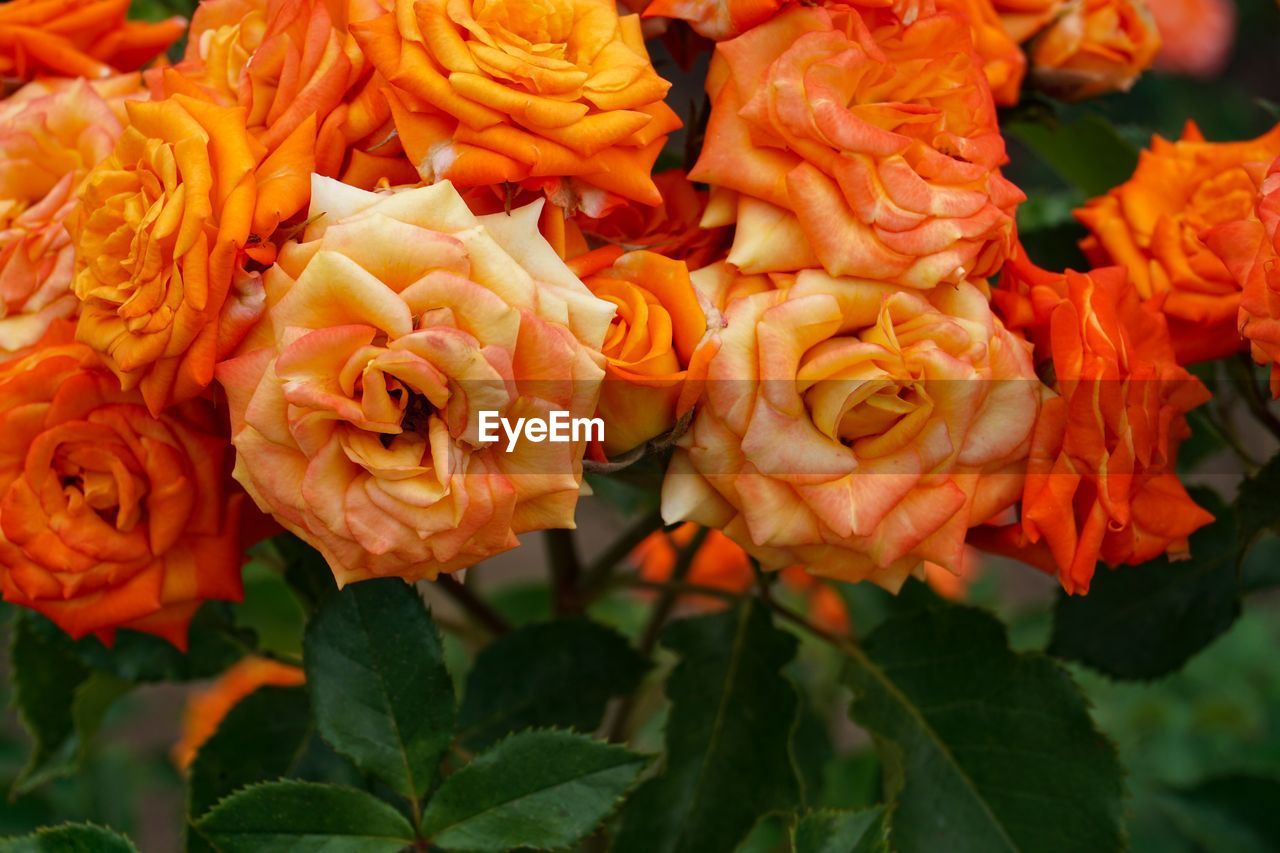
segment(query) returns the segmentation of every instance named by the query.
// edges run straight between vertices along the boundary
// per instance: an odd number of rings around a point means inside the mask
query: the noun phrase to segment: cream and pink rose
[[[799,272],[790,288],[742,295],[728,304],[721,348],[709,367],[704,402],[678,447],[663,485],[662,510],[667,522],[689,520],[720,529],[772,569],[800,563],[814,573],[851,581],[868,579],[894,590],[928,561],[955,571],[960,567],[967,530],[1006,510],[1022,492],[1023,470],[1042,393],[1026,342],[1007,331],[992,314],[984,290],[970,283],[918,291],[812,271]]]
[[[429,580],[515,546],[520,532],[574,525],[585,442],[519,442],[514,450],[481,438],[479,412],[492,410],[507,418],[546,417],[555,409],[586,418],[595,412],[604,368],[600,351],[614,308],[593,296],[537,231],[541,201],[512,212],[476,217],[450,183],[374,194],[316,176],[313,181],[309,226],[300,240],[283,245],[277,263],[264,276],[268,311],[235,358],[221,365],[217,376],[227,392],[237,453],[236,476],[261,507],[324,554],[340,584],[384,575]]]
[[[53,320],[74,315],[78,304],[70,289],[74,265],[74,247],[64,224],[76,204],[75,192],[89,169],[110,155],[122,125],[106,100],[87,81],[80,80],[66,86],[50,87],[32,83],[0,105],[0,357],[24,349],[40,338]]]

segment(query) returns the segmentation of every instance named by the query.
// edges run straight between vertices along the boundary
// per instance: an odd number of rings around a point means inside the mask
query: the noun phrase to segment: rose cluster
[[[1280,129],[1251,142],[1209,143],[1192,126],[1179,142],[1155,141],[1130,180],[1080,209],[1091,270],[1058,272],[1035,267],[1019,243],[1014,219],[1024,194],[1001,173],[1007,158],[996,107],[1015,104],[1025,83],[1069,99],[1125,88],[1154,60],[1202,71],[1221,59],[1159,46],[1185,44],[1186,15],[1151,15],[1140,0],[907,0],[810,4],[779,0],[658,0],[628,12],[604,0],[202,0],[190,21],[132,22],[118,0],[14,0],[0,7],[0,69],[10,92],[0,104],[0,591],[75,635],[149,631],[180,646],[202,601],[239,598],[246,547],[283,527],[319,550],[341,585],[384,576],[430,581],[514,547],[527,532],[573,526],[585,470],[613,471],[644,456],[665,464],[663,518],[712,528],[727,561],[789,572],[898,588],[910,576],[961,571],[973,544],[1013,555],[1058,575],[1067,592],[1086,592],[1095,567],[1186,555],[1190,533],[1209,522],[1174,473],[1187,412],[1209,396],[1185,366],[1249,346],[1259,362],[1280,360]],[[682,121],[646,38],[683,27],[710,53],[705,109]],[[529,422],[557,413],[604,422],[603,440],[493,442],[480,427],[482,412]],[[686,169],[654,166],[683,146]]]

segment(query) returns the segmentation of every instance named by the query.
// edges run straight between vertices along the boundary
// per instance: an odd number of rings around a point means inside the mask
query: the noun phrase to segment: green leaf
[[[302,756],[313,730],[306,688],[262,687],[243,699],[230,710],[215,732],[201,747],[191,765],[188,782],[188,815],[191,820],[198,818],[225,796],[249,784],[291,775]]]
[[[414,802],[430,789],[441,757],[450,744],[455,711],[452,682],[444,664],[440,636],[416,589],[400,580],[392,578],[355,583],[324,601],[306,631],[304,661],[318,729],[331,746]]]
[[[1242,482],[1235,503],[1238,519],[1240,540],[1246,547],[1256,536],[1269,529],[1275,530],[1280,523],[1280,454],[1277,454],[1258,471]]]
[[[89,824],[70,823],[53,827],[43,828],[30,835],[19,838],[0,839],[0,853],[137,853],[137,849],[129,839],[111,830]]]
[[[1001,129],[1023,143],[1060,176],[1087,196],[1097,196],[1122,183],[1131,176],[1138,163],[1138,150],[1103,119],[1095,115],[1089,115],[1068,123],[1015,121],[1002,125]]]
[[[1065,670],[1040,653],[1016,654],[1009,649],[1003,625],[986,612],[970,608],[926,609],[892,618],[877,628],[861,648],[851,647],[846,679],[855,695],[849,715],[876,737],[892,805],[891,830],[895,851],[1044,851],[1117,850],[1123,846],[1121,770],[1113,746],[1096,730],[1082,695]]]
[[[885,808],[880,806],[859,810],[827,810],[810,812],[800,817],[792,826],[791,849],[796,853],[888,853],[889,849]]]
[[[39,622],[48,620],[24,610],[15,621],[10,651],[15,707],[34,744],[33,752],[12,786],[14,794],[29,792],[47,781],[74,773],[108,709],[130,686],[112,675],[93,672],[76,656],[69,638],[42,630]]]
[[[795,637],[775,628],[764,605],[752,598],[725,612],[675,621],[663,632],[662,643],[681,657],[665,688],[672,704],[666,730],[666,766],[660,774],[642,785],[625,807],[615,849],[618,853],[676,851],[731,851],[764,813],[793,809],[800,802],[800,784],[789,750],[789,738],[799,708],[795,690],[780,671],[796,653]]]
[[[244,655],[247,647],[252,646],[252,637],[234,628],[233,607],[226,602],[207,602],[196,614],[190,626],[188,649],[184,653],[159,637],[130,630],[117,630],[110,649],[95,637],[87,637],[75,642],[49,620],[37,616],[34,621],[35,629],[43,634],[48,642],[58,644],[69,650],[86,666],[132,683],[199,680],[219,674]]]
[[[1150,679],[1171,673],[1228,629],[1238,617],[1241,606],[1237,566],[1241,553],[1235,513],[1211,492],[1197,489],[1192,496],[1218,519],[1190,537],[1191,559],[1175,561],[1162,557],[1140,565],[1110,569],[1100,563],[1087,596],[1059,595],[1048,652],[1061,658],[1077,661],[1117,678]]]
[[[423,816],[422,831],[432,844],[447,850],[500,851],[517,848],[547,850],[568,847],[586,836],[612,812],[649,760],[622,748],[569,732],[546,730],[519,733],[502,741],[450,776],[433,796]]]
[[[586,619],[574,618],[522,627],[499,638],[479,653],[468,677],[458,720],[460,735],[468,748],[476,751],[514,731],[542,727],[574,728],[589,733],[599,725],[610,697],[632,692],[638,685],[648,665],[619,633]]]
[[[278,781],[258,784],[242,789],[219,803],[197,823],[197,828],[223,853],[271,853],[282,850],[333,853],[389,853],[403,849],[414,842],[414,829],[400,812],[367,792],[332,785],[293,781]]]
[[[1211,853],[1264,853],[1280,849],[1280,812],[1276,806],[1280,801],[1280,778],[1246,774],[1234,774],[1206,780],[1192,787],[1170,793],[1169,819],[1182,833],[1199,847]]]
[[[308,612],[312,612],[325,600],[338,592],[332,571],[320,553],[292,534],[282,534],[271,540],[271,545],[285,565],[284,578]]]

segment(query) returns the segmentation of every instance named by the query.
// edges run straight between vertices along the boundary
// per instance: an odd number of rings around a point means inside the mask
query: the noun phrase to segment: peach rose
[[[1150,67],[1162,43],[1153,18],[1143,0],[1070,0],[1050,25],[1036,36],[1029,49],[1033,78],[1037,85],[1056,97],[1071,100],[1082,100],[1114,91],[1127,91],[1143,71]]]
[[[389,107],[378,91],[381,85],[348,30],[349,19],[379,12],[374,0],[207,0],[195,12],[185,58],[177,67],[149,73],[149,81],[157,97],[178,93],[192,94],[228,106],[244,106],[249,133],[271,151],[283,143],[311,115],[317,123],[316,171],[368,189],[380,182],[416,184],[418,177],[395,137]]]
[[[215,362],[233,349],[262,311],[262,289],[258,274],[245,270],[246,252],[261,250],[278,223],[305,203],[311,169],[313,122],[308,120],[270,156],[246,133],[244,109],[220,107],[182,94],[163,101],[127,103],[129,122],[111,155],[87,175],[80,193],[80,204],[68,221],[77,256],[73,290],[82,303],[77,337],[99,352],[125,388],[139,387],[152,413],[198,395],[212,381]]]
[[[1270,162],[1280,154],[1280,125],[1257,139],[1241,142],[1207,143],[1193,124],[1188,124],[1182,139],[1174,143],[1155,137],[1150,148],[1143,152],[1132,178],[1076,211],[1076,217],[1092,234],[1080,244],[1092,265],[1118,264],[1125,267],[1139,296],[1167,315],[1178,361],[1183,364],[1225,356],[1241,347],[1236,325],[1241,288],[1216,254],[1205,246],[1201,235],[1215,225],[1247,218],[1252,214],[1257,187],[1246,166]]]
[[[179,16],[157,23],[125,20],[131,0],[10,0],[0,6],[0,76],[29,80],[39,77],[107,77],[118,72],[136,70],[161,54],[185,32],[187,21]]]
[[[397,0],[383,15],[351,26],[363,51],[388,84],[382,91],[390,103],[400,139],[425,182],[449,179],[461,188],[518,181],[547,190],[559,206],[599,216],[618,198],[656,205],[662,201],[649,172],[669,133],[681,124],[663,99],[670,85],[655,73],[645,49],[638,15],[619,17],[613,0],[550,0],[537,6],[489,0]]]
[[[553,410],[584,418],[594,414],[603,375],[601,349],[614,307],[594,297],[536,231],[542,200],[508,214],[475,217],[450,183],[377,195],[316,176],[313,186],[309,225],[301,241],[287,243],[264,279],[269,309],[237,357],[220,366],[218,376],[229,398],[237,460],[235,475],[263,509],[324,554],[340,584],[384,575],[429,580],[515,546],[520,532],[573,525],[585,442],[518,442],[510,453],[506,435],[483,439],[480,412],[497,412],[506,419],[548,418]]]
[[[585,233],[599,240],[628,249],[650,249],[673,259],[686,261],[691,270],[695,270],[723,257],[732,235],[726,227],[700,227],[699,222],[706,210],[708,194],[693,185],[682,170],[672,169],[654,175],[654,182],[662,196],[662,203],[656,207],[634,204],[623,205],[600,219],[580,218],[576,222]]]
[[[1036,344],[1037,359],[1051,365],[1058,396],[1046,402],[1037,427],[1022,500],[1020,525],[978,534],[976,542],[1018,555],[1057,575],[1067,593],[1086,593],[1099,558],[1112,565],[1142,563],[1166,553],[1175,558],[1187,555],[1189,534],[1213,519],[1189,497],[1174,470],[1179,443],[1189,434],[1184,413],[1209,399],[1208,389],[1176,362],[1163,316],[1140,302],[1123,269],[1114,267],[1083,273],[1052,274],[1034,267],[1020,255],[1005,271],[994,301],[1011,326],[1024,326]]]
[[[181,734],[172,751],[174,763],[182,770],[187,770],[206,741],[215,734],[222,722],[235,706],[260,688],[269,686],[290,687],[302,685],[305,681],[304,671],[299,667],[262,657],[250,656],[241,659],[219,676],[211,685],[190,695],[183,713]]]
[[[793,8],[717,48],[706,86],[714,101],[704,147],[690,178],[739,193],[735,242],[727,259],[744,272],[755,273],[823,266],[832,274],[892,281],[920,288],[989,275],[999,268],[1012,235],[1014,209],[1023,195],[999,173],[1006,152],[996,124],[995,107],[965,20],[953,14],[934,14],[904,25],[890,12],[836,6]]]
[[[1249,342],[1253,358],[1258,364],[1271,364],[1270,386],[1272,397],[1280,397],[1280,156],[1264,174],[1257,175],[1260,188],[1254,215],[1216,226],[1204,234],[1205,244],[1219,256],[1242,289],[1237,324],[1240,335]],[[1250,167],[1251,174],[1262,170]]]
[[[1157,0],[1150,4],[1150,10],[1155,19],[1162,43],[1154,64],[1160,69],[1202,78],[1213,78],[1222,72],[1228,61],[1235,38],[1236,24],[1236,10],[1232,0]]]
[[[598,413],[605,423],[603,449],[608,456],[621,454],[672,430],[680,418],[691,411],[699,396],[708,361],[718,348],[719,316],[708,322],[707,313],[692,282],[686,264],[649,251],[622,252],[618,247],[606,247],[570,261],[569,265],[596,297],[615,306],[614,316],[602,346],[606,367],[606,379],[601,394]]]
[[[158,418],[149,415],[138,392],[124,391],[91,351],[54,327],[47,341],[30,354],[0,365],[0,584],[5,600],[40,612],[76,639],[92,632],[109,644],[117,627],[155,634],[184,649],[189,621],[203,600],[241,598],[239,519],[243,495],[230,495],[225,473],[227,442],[212,406],[200,400],[173,409]]]
[[[122,127],[107,102],[83,79],[73,84],[33,98],[19,92],[15,98],[0,103],[0,357],[34,345],[54,319],[73,316],[79,304],[70,289],[75,254],[64,224],[75,204],[75,191],[88,170],[110,154]]]
[[[993,517],[1017,500],[1041,392],[1026,343],[1007,331],[991,313],[984,291],[969,283],[918,291],[802,270],[787,290],[748,294],[728,304],[721,348],[709,367],[704,400],[670,464],[662,491],[662,514],[669,523],[686,519],[720,529],[771,569],[798,563],[814,573],[851,581],[868,579],[894,590],[928,560],[956,571],[968,529]]]

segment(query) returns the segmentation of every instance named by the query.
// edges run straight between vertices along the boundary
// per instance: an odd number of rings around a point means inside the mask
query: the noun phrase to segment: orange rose
[[[131,0],[12,0],[0,5],[0,76],[29,80],[44,76],[105,78],[117,72],[136,70],[161,54],[185,32],[187,21],[179,16],[157,23],[125,20]]]
[[[1155,61],[1156,67],[1166,71],[1204,78],[1214,78],[1224,70],[1230,55],[1236,33],[1236,12],[1234,3],[1229,0],[1160,0],[1149,5],[1163,43]]]
[[[256,656],[248,656],[235,663],[206,688],[192,693],[187,700],[183,715],[180,739],[174,746],[172,752],[174,763],[182,770],[188,769],[205,742],[214,735],[224,719],[236,705],[260,688],[269,686],[292,687],[305,683],[305,672],[299,667]]]
[[[1067,0],[992,0],[992,4],[1000,18],[1002,26],[1008,35],[1017,43],[1023,43],[1041,30],[1061,12]]]
[[[695,188],[682,170],[674,169],[654,175],[654,182],[662,196],[661,205],[654,207],[632,204],[621,206],[600,219],[580,218],[578,224],[584,232],[602,241],[628,249],[650,249],[670,258],[686,261],[691,270],[696,270],[722,257],[731,237],[729,229],[722,227],[701,228],[699,224],[707,205],[707,192]]]
[[[98,351],[126,388],[138,387],[153,414],[172,403],[194,398],[212,381],[215,362],[234,348],[263,309],[260,276],[244,269],[245,252],[261,246],[279,222],[305,202],[311,165],[313,123],[308,120],[269,157],[247,134],[243,109],[221,107],[179,94],[165,101],[127,104],[129,121],[111,156],[89,173],[81,191],[81,203],[67,223],[76,248],[75,295],[83,302],[77,336]]]
[[[1023,557],[1056,574],[1067,593],[1086,593],[1099,558],[1112,565],[1144,563],[1166,552],[1174,558],[1187,555],[1189,534],[1213,520],[1189,496],[1174,471],[1178,446],[1189,433],[1184,413],[1210,398],[1207,389],[1176,362],[1163,316],[1140,303],[1122,268],[1056,274],[1037,269],[1020,255],[1006,270],[994,299],[1012,326],[1026,324],[1040,360],[1051,364],[1058,396],[1046,402],[1037,429],[1023,493],[1020,525],[994,532],[980,531],[976,542]]]
[[[1220,260],[1201,240],[1203,232],[1216,225],[1250,217],[1257,188],[1246,167],[1253,163],[1270,163],[1280,152],[1280,125],[1255,140],[1229,143],[1207,143],[1193,124],[1189,124],[1182,139],[1171,143],[1156,136],[1150,148],[1142,152],[1137,169],[1128,181],[1086,204],[1075,216],[1092,233],[1081,245],[1090,262],[1098,266],[1113,264],[1124,266],[1139,296],[1167,315],[1178,361],[1183,364],[1225,356],[1241,347],[1236,325],[1241,288]]]
[[[685,21],[698,34],[714,41],[721,41],[733,38],[766,21],[778,13],[790,0],[653,0],[643,12],[645,18],[667,18]]]
[[[606,362],[606,381],[602,389],[598,412],[604,423],[604,451],[613,457],[670,431],[681,417],[692,410],[700,392],[708,361],[718,347],[718,328],[711,328],[685,263],[648,251],[623,252],[615,247],[607,247],[572,260],[570,266],[596,297],[615,306],[615,313],[602,347]]]
[[[201,400],[173,409],[159,418],[149,416],[138,393],[125,391],[85,345],[58,341],[64,337],[56,327],[47,342],[30,354],[0,366],[0,586],[5,600],[36,610],[76,638],[93,632],[109,644],[117,627],[155,634],[184,649],[189,621],[203,600],[241,598],[239,520],[242,495],[228,496],[224,467],[227,444],[213,408]]]
[[[692,559],[685,580],[691,584],[732,592],[745,592],[754,584],[754,576],[749,557],[737,544],[717,530],[709,530]],[[699,530],[698,524],[685,523],[668,532],[660,530],[650,535],[631,552],[630,561],[638,567],[640,578],[653,583],[664,583],[670,581],[681,550],[690,547]],[[685,600],[704,608],[716,608],[720,601],[712,596],[688,595]]]
[[[573,525],[585,440],[538,443],[487,434],[480,412],[498,412],[502,418],[549,418],[552,410],[587,418],[595,412],[603,371],[599,352],[613,309],[586,290],[536,230],[541,201],[512,212],[476,218],[449,182],[386,194],[369,193],[317,176],[313,187],[309,226],[300,242],[287,243],[264,279],[269,309],[236,358],[220,366],[218,376],[228,395],[237,455],[236,477],[264,510],[324,553],[339,583],[392,575],[415,581],[462,568],[517,545],[516,533]]]
[[[1151,65],[1161,45],[1160,35],[1151,14],[1143,0],[1070,0],[1052,23],[1036,37],[1030,48],[1033,77],[1037,85],[1059,98],[1081,100],[1114,91],[1127,91],[1141,73]]]
[[[814,573],[852,581],[868,579],[894,590],[927,559],[955,571],[962,555],[966,530],[995,516],[1016,500],[1040,397],[1028,347],[993,318],[983,291],[970,283],[919,291],[803,270],[788,289],[743,296],[728,304],[721,348],[709,367],[704,401],[669,466],[662,492],[663,517],[669,522],[688,519],[721,530],[772,569],[798,563]]]
[[[1239,313],[1237,319],[1239,334],[1249,342],[1254,360],[1260,364],[1271,364],[1270,388],[1273,397],[1280,397],[1280,158],[1276,158],[1264,175],[1256,176],[1261,185],[1254,216],[1215,226],[1205,234],[1205,244],[1217,254],[1242,288]]]
[[[656,205],[662,201],[649,173],[668,133],[681,123],[662,101],[670,85],[655,73],[644,46],[638,15],[619,18],[613,0],[552,0],[533,6],[494,0],[398,0],[384,15],[351,26],[362,49],[388,84],[383,91],[391,106],[400,140],[426,183],[447,179],[462,188],[515,181],[546,188],[560,206],[600,216],[618,198]]]
[[[418,177],[395,138],[389,106],[377,91],[381,85],[347,29],[349,16],[367,14],[361,3],[345,0],[209,0],[200,4],[195,13],[183,63],[148,75],[157,97],[186,92],[228,106],[244,106],[249,133],[272,152],[313,115],[317,124],[316,171],[370,189],[382,179],[391,183],[417,183]]]
[[[823,265],[832,275],[851,275],[924,288],[991,274],[999,267],[1011,238],[1014,209],[1023,195],[999,173],[1006,152],[996,124],[995,107],[965,21],[952,14],[934,14],[904,25],[891,13],[836,7],[795,7],[717,48],[706,86],[714,101],[704,147],[690,178],[740,193],[735,242],[727,259],[748,274]]]
[[[75,204],[74,192],[88,170],[109,155],[122,128],[110,106],[84,80],[32,98],[21,93],[0,104],[0,357],[34,345],[54,319],[73,315],[79,304],[70,289],[75,254],[64,224]]]
[[[693,557],[685,580],[690,584],[743,594],[753,586],[755,579],[749,556],[739,545],[719,531],[710,529]],[[799,566],[791,566],[781,571],[782,586],[804,597],[808,614],[818,626],[837,634],[847,635],[850,625],[848,613],[840,594],[828,583],[815,578]],[[657,531],[647,538],[631,553],[631,560],[638,566],[642,579],[654,583],[670,582],[678,557],[678,550],[690,547],[699,529],[696,524],[686,523],[670,531]],[[722,599],[692,592],[681,599],[702,609],[717,609],[723,606]]]

